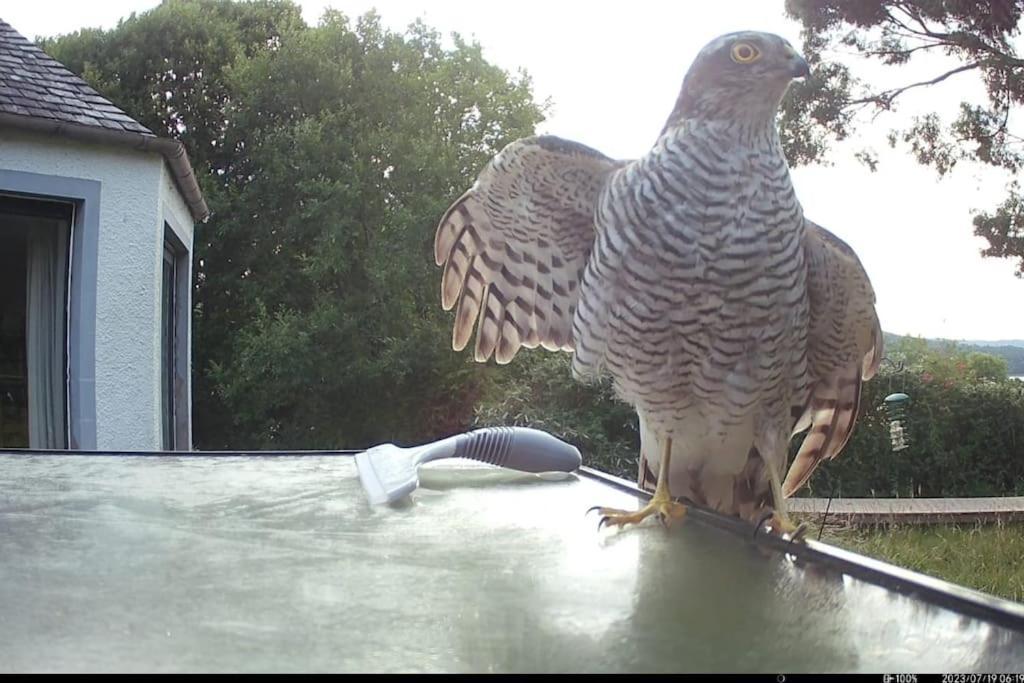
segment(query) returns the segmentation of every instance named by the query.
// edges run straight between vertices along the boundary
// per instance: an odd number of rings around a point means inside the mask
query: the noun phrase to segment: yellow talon
[[[757,526],[757,531],[759,531],[768,523],[769,533],[782,537],[787,536],[793,541],[804,540],[804,536],[808,528],[806,523],[795,524],[785,515],[773,510],[774,511],[767,511],[758,519]]]
[[[631,511],[597,506],[590,509],[588,513],[596,509],[601,516],[598,526],[599,531],[604,525],[613,526],[624,526],[630,524],[637,524],[651,516],[656,516],[666,528],[675,520],[681,520],[686,516],[687,510],[686,506],[672,499],[669,489],[669,464],[671,449],[671,438],[666,438],[665,446],[659,468],[656,489],[651,499],[646,506],[636,511]]]
[[[788,535],[790,541],[802,541],[808,527],[804,522],[795,526],[785,509],[785,497],[782,490],[781,479],[771,461],[766,461],[774,505],[772,509],[767,510],[758,518],[755,531],[755,535],[761,531],[766,521],[770,521],[769,532],[774,535],[784,538]]]
[[[686,506],[670,499],[657,501],[653,499],[645,507],[633,512],[613,508],[597,507],[590,509],[595,510],[602,516],[598,526],[599,531],[604,525],[613,526],[624,526],[630,524],[637,524],[651,516],[657,516],[663,525],[667,527],[675,520],[681,520],[686,516],[687,510]]]

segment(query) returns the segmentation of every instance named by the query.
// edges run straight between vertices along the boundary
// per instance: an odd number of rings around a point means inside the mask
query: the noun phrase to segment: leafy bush
[[[1008,380],[937,381],[928,374],[911,372],[901,375],[883,374],[866,384],[861,406],[861,416],[851,440],[839,458],[820,467],[801,495],[833,495],[849,497],[872,497],[906,496],[925,497],[1024,495],[1024,382]],[[894,453],[889,442],[888,419],[882,403],[889,391],[902,391],[911,397],[905,425],[910,447]]]

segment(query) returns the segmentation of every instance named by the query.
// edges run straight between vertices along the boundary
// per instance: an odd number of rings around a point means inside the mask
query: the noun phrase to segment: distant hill
[[[994,346],[999,347],[1019,347],[1024,348],[1024,340],[999,340],[995,341],[973,340],[962,340],[960,343],[967,345],[986,347]]]
[[[1013,376],[1024,376],[1024,340],[1000,340],[996,341],[974,340],[966,341],[942,339],[925,339],[930,347],[940,347],[955,343],[959,349],[969,352],[978,352],[1003,357],[1008,361],[1008,375]],[[884,333],[884,340],[887,345],[892,344],[903,336],[890,333]]]

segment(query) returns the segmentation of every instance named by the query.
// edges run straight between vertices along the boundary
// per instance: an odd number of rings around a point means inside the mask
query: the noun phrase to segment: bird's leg
[[[762,529],[765,523],[770,521],[770,531],[776,535],[789,535],[792,540],[801,540],[807,529],[806,523],[794,524],[787,512],[780,479],[773,464],[766,457],[765,466],[769,473],[769,478],[772,494],[774,509],[765,511],[757,520],[755,534]]]
[[[673,520],[682,520],[687,512],[687,508],[682,504],[673,500],[669,488],[669,476],[671,449],[671,437],[666,437],[659,468],[656,488],[648,504],[639,510],[633,512],[611,508],[599,507],[591,508],[588,512],[597,510],[601,517],[598,529],[605,525],[614,526],[622,526],[639,523],[648,517],[656,515],[667,528]]]

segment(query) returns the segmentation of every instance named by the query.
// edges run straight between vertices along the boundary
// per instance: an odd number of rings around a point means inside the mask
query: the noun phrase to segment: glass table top
[[[592,505],[636,507],[637,497],[581,472],[559,481],[456,461],[421,468],[421,486],[403,503],[371,508],[361,490],[353,457],[336,455],[208,457],[0,454],[0,671],[675,672],[951,672],[1024,670],[1024,633],[858,579],[815,562],[800,561],[692,518],[668,530],[653,522],[636,528],[597,531],[597,517],[583,514]]]

